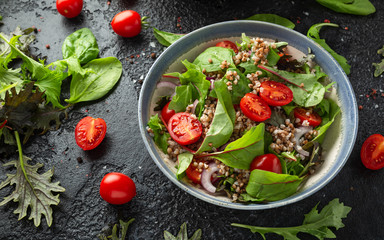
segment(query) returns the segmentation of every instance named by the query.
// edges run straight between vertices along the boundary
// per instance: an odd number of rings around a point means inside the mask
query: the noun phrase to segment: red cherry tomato
[[[100,118],[93,118],[89,116],[80,120],[75,129],[75,137],[77,145],[84,150],[90,150],[95,148],[101,143],[105,136],[107,128],[104,120]]]
[[[116,172],[112,172],[105,175],[100,184],[100,195],[103,199],[109,203],[114,204],[123,204],[129,202],[136,194],[136,188],[135,184],[131,178],[124,174]]]
[[[380,169],[384,167],[384,138],[382,135],[378,134],[374,134],[372,135],[366,139],[362,146],[360,155],[361,157],[362,162],[366,168],[374,170],[376,170]]]
[[[171,109],[169,109],[169,106],[170,102],[168,102],[163,108],[161,112],[161,115],[165,122],[168,123],[169,119],[175,114],[175,111]]]
[[[235,43],[225,40],[227,41],[223,41],[216,44],[216,47],[220,47],[232,49],[236,54],[238,53],[238,49]]]
[[[241,110],[244,114],[246,116],[250,119],[254,121],[261,122],[266,120],[270,118],[271,116],[271,110],[267,103],[258,96],[252,93],[248,93],[241,99],[240,104],[240,108]]]
[[[282,173],[282,167],[279,159],[276,155],[272,154],[263,154],[265,155],[258,156],[251,162],[250,169],[251,171],[256,169],[268,171],[280,174]]]
[[[293,94],[290,88],[288,87],[282,83],[277,82],[273,81],[265,81],[261,83],[260,92],[260,96],[268,105],[273,106],[282,106],[286,105],[292,101],[293,99]]]
[[[181,145],[188,145],[194,143],[199,140],[202,133],[202,126],[199,120],[188,113],[184,112],[179,112],[171,117],[168,123],[168,130],[172,139]]]
[[[130,10],[125,10],[115,15],[111,23],[113,29],[115,33],[123,37],[133,37],[137,35],[141,32],[141,17],[136,11]]]
[[[63,16],[67,18],[73,18],[77,16],[81,13],[83,5],[83,0],[56,0],[56,7],[59,13]]]
[[[187,177],[193,182],[197,184],[201,184],[201,172],[198,171],[198,168],[193,165],[193,162],[192,162],[187,169],[186,172]]]
[[[315,127],[321,124],[322,120],[320,116],[314,111],[313,110],[309,110],[302,108],[295,108],[294,111],[294,117],[300,119],[301,123],[306,120],[307,122],[308,120],[309,125]]]

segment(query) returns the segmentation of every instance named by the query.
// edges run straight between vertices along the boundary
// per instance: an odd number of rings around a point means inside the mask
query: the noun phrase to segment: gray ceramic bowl
[[[344,165],[348,158],[353,148],[357,134],[358,122],[357,106],[354,92],[346,75],[338,64],[329,53],[305,36],[293,30],[274,24],[255,21],[229,21],[206,26],[190,33],[173,44],[162,53],[150,69],[143,84],[140,95],[138,110],[140,130],[146,147],[152,158],[163,173],[174,183],[179,187],[194,196],[204,201],[217,205],[234,209],[253,210],[273,208],[293,203],[303,199],[318,191],[334,178]],[[321,66],[331,79],[336,82],[335,87],[337,95],[333,96],[338,101],[341,108],[341,113],[327,133],[323,146],[325,150],[325,162],[317,172],[309,178],[299,192],[285,199],[265,204],[251,204],[233,203],[228,198],[210,195],[202,189],[197,188],[185,181],[178,181],[175,176],[176,169],[172,163],[163,160],[162,153],[157,147],[151,137],[146,130],[146,125],[153,111],[153,106],[159,93],[155,93],[156,83],[161,80],[161,75],[168,72],[181,71],[182,67],[181,60],[188,59],[190,62],[205,49],[223,40],[241,41],[240,37],[242,33],[252,37],[259,37],[287,42],[291,46],[306,54],[309,47],[315,56],[314,61]]]

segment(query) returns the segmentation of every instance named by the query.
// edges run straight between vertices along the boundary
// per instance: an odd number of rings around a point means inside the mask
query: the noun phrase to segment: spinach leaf
[[[251,163],[253,159],[257,156],[264,154],[264,131],[265,126],[264,123],[261,123],[257,126],[252,128],[248,131],[240,138],[235,141],[228,144],[224,151],[205,155],[219,160],[225,164],[230,167],[242,169],[249,169]]]
[[[169,46],[173,43],[185,35],[181,34],[176,34],[168,32],[157,30],[159,29],[153,28],[153,32],[155,37],[158,41],[158,42],[164,46],[168,47]]]
[[[235,117],[235,111],[231,100],[231,96],[228,91],[227,86],[222,82],[216,81],[214,90],[218,99],[214,116],[212,122],[204,140],[201,146],[196,152],[199,153],[212,150],[212,147],[218,148],[227,142],[232,134],[234,125]]]
[[[247,75],[248,74],[254,73],[261,70],[261,69],[256,66],[258,65],[255,65],[253,60],[249,60],[245,62],[241,62],[238,66],[239,68],[244,69],[243,73],[246,77]]]
[[[268,22],[276,24],[292,29],[294,29],[295,25],[294,23],[287,19],[274,14],[256,14],[246,19],[247,20],[254,20]]]
[[[192,154],[188,152],[184,152],[186,153],[182,153],[177,156],[178,162],[178,169],[176,175],[176,176],[179,181],[183,177],[185,172],[191,163],[193,159],[193,154]]]
[[[80,60],[80,64],[84,64],[94,59],[98,56],[99,50],[98,45],[96,39],[90,29],[86,28],[82,28],[69,35],[64,41],[62,48],[63,60],[71,57],[75,57]]]
[[[348,64],[346,59],[342,56],[338,54],[333,50],[331,49],[324,39],[320,39],[319,33],[321,29],[323,26],[327,26],[338,27],[338,25],[337,24],[327,23],[320,23],[312,26],[310,28],[307,33],[307,37],[311,39],[317,43],[332,55],[335,59],[340,65],[348,76],[349,72],[350,74],[350,65]]]
[[[329,112],[325,113],[322,117],[323,120],[321,124],[315,129],[318,131],[318,135],[310,142],[318,141],[316,142],[322,143],[323,140],[325,136],[325,133],[334,121],[336,117],[340,112],[341,110],[337,103],[330,99],[326,99],[329,103]]]
[[[72,79],[70,87],[70,99],[66,99],[65,101],[71,104],[86,101],[91,101],[96,100],[102,97],[109,92],[117,82],[121,76],[122,70],[122,64],[117,58],[113,57],[109,57],[105,58],[97,59],[91,61],[84,66],[86,72],[85,76],[81,76],[81,74],[74,73]]]
[[[296,192],[298,187],[303,179],[293,175],[283,174],[279,174],[272,172],[256,169],[251,172],[248,184],[246,188],[246,192],[251,196],[262,201],[275,201],[280,200],[286,198],[290,196]]]
[[[280,59],[280,57],[278,53],[276,52],[278,51],[275,47],[275,49],[270,46],[269,47],[269,52],[267,56],[268,64],[268,65],[272,67],[276,65]]]
[[[214,72],[224,70],[219,66],[221,66],[223,61],[227,61],[230,67],[236,68],[236,67],[233,61],[233,56],[235,56],[235,52],[231,49],[220,47],[211,47],[209,48],[208,48],[202,53],[194,60],[193,64],[197,65],[201,70],[205,69],[207,73],[208,72]]]
[[[196,97],[197,95],[196,91],[194,94],[196,90],[192,84],[192,83],[187,84],[189,85],[185,85],[177,86],[175,89],[175,93],[176,93],[173,97],[168,107],[170,109],[175,110],[176,113],[185,111],[187,106],[193,102],[194,96]]]
[[[156,115],[152,116],[149,121],[148,123],[148,127],[152,129],[154,136],[154,140],[157,146],[166,154],[167,154],[168,142],[169,137],[170,139],[170,134],[167,132],[165,132],[166,128],[160,119],[157,113]]]
[[[336,12],[351,14],[360,15],[368,15],[373,13],[377,11],[376,10],[375,8],[369,0],[316,0],[317,2],[326,7]]]

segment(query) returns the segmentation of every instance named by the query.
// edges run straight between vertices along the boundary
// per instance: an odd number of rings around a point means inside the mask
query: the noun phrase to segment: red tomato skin
[[[251,93],[248,93],[241,99],[240,104],[240,108],[241,110],[244,114],[246,116],[250,119],[257,122],[261,122],[266,120],[270,118],[271,116],[271,110],[267,103],[264,102],[260,97],[255,94]]]
[[[169,106],[170,102],[168,102],[163,108],[161,112],[161,115],[166,123],[168,123],[169,119],[175,114],[175,111],[171,109],[169,109]]]
[[[119,205],[124,204],[132,200],[133,197],[136,196],[136,188],[135,184],[131,178],[124,174],[116,172],[112,172],[105,175],[100,184],[100,196],[107,202],[111,204]]]
[[[216,47],[221,47],[231,49],[237,54],[238,53],[238,49],[235,43],[234,43],[230,41],[227,40],[220,42],[216,44]]]
[[[192,144],[196,142],[200,139],[202,132],[202,126],[199,120],[188,113],[184,112],[179,112],[174,115],[169,119],[168,126],[168,130],[172,139],[181,145],[187,145]]]
[[[256,169],[268,171],[280,174],[282,173],[282,167],[279,159],[276,155],[272,154],[265,154],[255,157],[254,159],[251,163],[250,168],[251,171]]]
[[[138,35],[141,31],[141,17],[136,11],[130,10],[125,10],[115,15],[111,23],[112,28],[116,34],[120,35],[120,36],[129,38]]]
[[[291,89],[282,83],[277,82],[273,81],[265,81],[261,83],[260,90],[260,97],[270,106],[283,106],[289,104],[293,99],[293,93]]]
[[[197,167],[195,167],[193,166],[193,162],[192,162],[187,169],[186,172],[187,177],[193,182],[197,184],[201,184],[201,172],[198,171]]]
[[[321,118],[315,111],[309,112],[309,114],[306,113],[309,111],[303,108],[295,108],[294,111],[294,117],[300,119],[301,123],[306,120],[308,121],[309,125],[315,127],[321,124],[322,120]]]
[[[373,170],[377,170],[383,168],[384,166],[384,138],[382,135],[378,134],[373,134],[366,139],[362,146],[361,150],[360,155],[362,162],[366,168]]]
[[[59,13],[63,16],[67,18],[73,18],[77,16],[81,13],[83,5],[83,0],[57,0],[56,3],[56,7]]]
[[[103,119],[99,118],[93,118],[89,116],[88,116],[78,121],[80,122],[76,125],[75,132],[75,139],[78,146],[84,150],[91,150],[95,148],[101,143],[104,138],[106,134],[107,127],[105,122]]]

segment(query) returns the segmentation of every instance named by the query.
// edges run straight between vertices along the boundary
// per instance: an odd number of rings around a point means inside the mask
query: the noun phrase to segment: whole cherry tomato
[[[174,115],[169,119],[168,126],[168,130],[172,139],[181,145],[188,145],[194,143],[199,140],[202,134],[202,126],[199,120],[195,117],[188,113],[184,112],[179,112]]]
[[[227,41],[223,41],[216,44],[216,47],[220,47],[232,49],[236,54],[238,53],[238,49],[235,43],[234,43],[230,41],[226,40]]]
[[[273,81],[265,81],[261,83],[260,90],[260,97],[270,106],[282,106],[286,105],[292,101],[293,99],[293,94],[290,88],[285,85],[282,83],[277,82]]]
[[[123,37],[133,37],[139,34],[141,31],[142,26],[141,17],[136,11],[130,10],[125,10],[115,15],[111,23],[112,28],[116,34],[117,34]]]
[[[378,134],[374,134],[372,135],[366,139],[362,146],[360,155],[361,157],[362,162],[366,168],[374,170],[376,170],[380,169],[384,167],[384,138],[382,135]]]
[[[169,109],[169,106],[170,102],[168,102],[163,108],[161,112],[161,115],[163,119],[166,122],[164,123],[168,123],[169,119],[175,114],[175,111],[171,109]]]
[[[136,194],[136,188],[135,184],[131,178],[124,174],[116,172],[112,172],[105,175],[100,184],[100,195],[103,199],[109,203],[114,204],[123,204],[129,202]]]
[[[90,150],[95,148],[101,143],[104,138],[105,137],[107,128],[104,120],[100,118],[93,118],[89,116],[86,117],[80,120],[75,129],[75,138],[77,145],[83,149],[84,150]]]
[[[251,171],[256,169],[268,171],[280,174],[282,173],[282,167],[279,159],[276,155],[272,154],[265,154],[263,155],[258,156],[251,162],[250,169]]]
[[[254,121],[261,122],[266,120],[270,118],[271,116],[271,110],[267,103],[254,93],[248,93],[241,99],[240,104],[240,108],[242,112],[243,112],[245,116]]]
[[[299,107],[294,109],[294,117],[300,119],[301,123],[306,120],[307,122],[308,120],[309,125],[315,127],[321,124],[322,120],[319,114],[312,110],[309,110],[302,108]]]
[[[81,13],[83,5],[83,0],[56,0],[56,7],[59,13],[63,16],[69,18],[73,18],[77,16]]]

